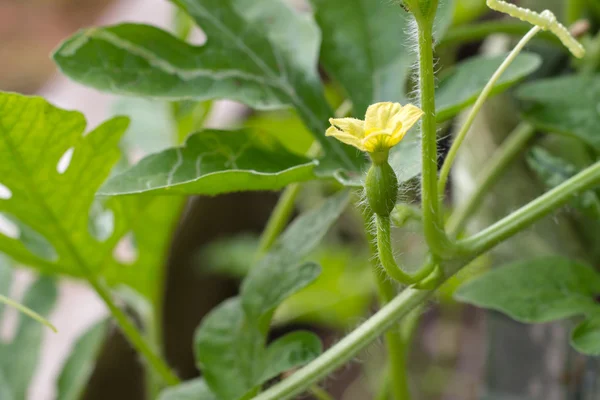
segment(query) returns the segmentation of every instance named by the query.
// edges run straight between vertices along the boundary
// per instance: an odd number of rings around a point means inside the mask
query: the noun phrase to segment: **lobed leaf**
[[[318,208],[300,216],[287,228],[273,248],[250,272],[244,281],[239,296],[228,300],[212,311],[203,321],[196,333],[194,346],[197,360],[207,384],[220,400],[235,400],[252,396],[268,378],[283,371],[282,368],[291,368],[307,362],[319,355],[320,346],[316,345],[318,338],[304,333],[294,334],[274,343],[274,347],[266,347],[268,328],[275,308],[287,298],[316,279],[321,268],[315,263],[302,263],[302,259],[318,245],[333,223],[338,219],[348,202],[348,192],[342,192],[326,201]]]
[[[98,192],[102,195],[117,195],[147,193],[156,194],[206,194],[211,195],[246,190],[275,190],[280,189],[290,183],[309,180],[314,178],[313,170],[316,162],[288,152],[274,140],[268,136],[257,132],[243,131],[227,131],[207,130],[190,136],[184,146],[169,149],[146,157],[135,166],[109,179]]]
[[[105,122],[91,132],[84,134],[86,122],[81,113],[63,110],[53,106],[39,97],[29,97],[16,94],[0,93],[0,157],[3,161],[0,166],[0,183],[10,195],[0,200],[0,216],[5,216],[14,226],[14,232],[0,232],[0,250],[19,262],[37,269],[45,273],[64,274],[76,277],[101,276],[111,285],[126,284],[147,297],[151,297],[162,258],[168,244],[167,239],[173,226],[174,215],[180,210],[173,199],[143,198],[111,199],[100,203],[95,197],[96,192],[120,158],[119,142],[128,124],[127,118],[118,117]],[[141,243],[150,242],[150,251],[139,259],[135,268],[128,268],[112,257],[113,249],[128,231],[138,235]],[[149,222],[158,224],[149,229]]]
[[[455,296],[458,300],[484,308],[500,311],[519,321],[527,323],[539,323],[552,321],[576,315],[586,315],[600,311],[600,307],[595,299],[600,292],[600,275],[587,265],[559,257],[550,257],[533,260],[517,262],[494,270],[470,281],[459,289]]]
[[[295,12],[281,0],[258,0],[250,2],[242,0],[171,0],[191,16],[209,38],[203,46],[193,46],[158,28],[136,24],[125,24],[102,28],[92,28],[81,31],[63,43],[54,54],[54,59],[63,73],[75,80],[92,87],[113,93],[158,98],[207,100],[224,98],[239,101],[257,109],[268,109],[292,106],[296,109],[327,153],[331,153],[345,168],[355,169],[358,164],[341,144],[324,136],[328,118],[332,113],[325,99],[316,66],[320,38],[318,29],[312,20]]]
[[[285,299],[316,279],[320,272],[320,268],[317,264],[309,263],[302,263],[302,259],[308,255],[321,241],[329,229],[340,216],[348,203],[349,197],[348,192],[342,192],[327,200],[323,205],[300,216],[282,234],[271,250],[250,272],[244,281],[241,288],[242,303],[248,317],[257,319],[271,311]]]

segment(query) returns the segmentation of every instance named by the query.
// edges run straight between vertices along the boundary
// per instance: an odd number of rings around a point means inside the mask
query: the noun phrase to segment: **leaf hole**
[[[59,174],[64,174],[68,168],[71,162],[73,155],[74,151],[74,147],[71,147],[62,155],[57,164],[56,169]]]
[[[123,264],[127,265],[131,265],[136,262],[138,258],[138,254],[137,247],[135,243],[135,238],[133,232],[129,232],[124,236],[120,240],[115,247],[113,251],[113,256],[115,260]]]
[[[188,43],[195,46],[202,46],[206,44],[207,38],[206,34],[198,27],[194,26],[191,30],[189,35],[187,39]]]
[[[90,210],[88,221],[88,231],[94,238],[100,242],[104,242],[111,237],[114,231],[115,219],[113,211],[104,207],[103,203],[95,199]]]
[[[56,261],[58,258],[58,254],[52,244],[41,234],[29,226],[23,223],[18,219],[11,215],[0,213],[0,233],[12,239],[20,241],[32,254],[48,261]]]
[[[12,191],[7,187],[1,183],[0,184],[0,200],[8,200],[12,198]]]
[[[16,224],[9,218],[4,214],[0,212],[0,234],[1,234],[9,238],[18,240],[20,238],[21,232],[17,224]]]

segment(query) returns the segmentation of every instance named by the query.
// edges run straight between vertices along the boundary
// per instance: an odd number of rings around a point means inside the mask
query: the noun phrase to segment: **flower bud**
[[[366,178],[365,185],[367,200],[370,207],[378,216],[389,217],[395,206],[398,194],[399,185],[396,175],[394,171],[387,161],[385,162],[376,164],[374,163],[369,170]]]

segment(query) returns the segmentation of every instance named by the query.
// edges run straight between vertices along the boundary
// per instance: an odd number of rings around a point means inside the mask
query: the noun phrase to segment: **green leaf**
[[[243,305],[246,312],[251,318],[257,318],[271,311],[285,299],[310,283],[320,274],[320,268],[317,264],[301,262],[321,241],[332,225],[338,219],[348,203],[349,193],[344,191],[325,201],[323,205],[300,216],[287,228],[277,241],[270,252],[252,270],[242,284],[241,293]]]
[[[274,371],[267,372],[272,360],[269,360],[269,350],[265,347],[267,331],[274,309],[287,298],[315,280],[321,268],[315,263],[302,263],[302,259],[318,245],[333,223],[338,219],[348,202],[349,192],[342,192],[326,201],[318,208],[300,216],[286,229],[273,248],[250,272],[242,284],[240,296],[228,300],[212,311],[203,321],[196,333],[195,342],[196,357],[207,383],[213,392],[222,400],[236,400],[244,396],[253,394],[264,381],[265,376]],[[308,361],[309,355],[316,355],[314,351],[303,353],[304,357],[295,359]],[[299,356],[297,350],[289,349],[289,355]]]
[[[353,328],[358,320],[368,313],[375,291],[372,271],[365,267],[369,261],[369,255],[365,252],[361,252],[338,245],[325,245],[311,255],[322,267],[322,272],[315,282],[290,297],[279,306],[274,316],[274,324],[281,325],[292,323],[311,324],[320,326],[329,327],[343,331]]]
[[[575,349],[581,353],[594,356],[600,355],[600,318],[596,317],[583,321],[571,332],[571,344]]]
[[[10,343],[2,344],[1,349],[0,368],[6,381],[10,384],[11,391],[15,399],[25,399],[29,384],[39,362],[39,357],[45,326],[22,314],[19,318],[19,323],[14,338]],[[53,308],[57,298],[57,288],[54,280],[47,277],[41,277],[30,286],[25,294],[22,302],[24,306],[33,310],[45,318]]]
[[[316,163],[306,158],[289,153],[268,135],[246,131],[227,131],[207,130],[190,136],[183,147],[172,148],[146,157],[135,166],[109,179],[98,192],[102,195],[117,195],[142,193],[163,194],[169,193],[182,194],[206,194],[211,195],[246,190],[277,190],[292,182],[305,181],[314,178],[313,170]]]
[[[492,57],[484,56],[474,57],[457,65],[442,78],[436,93],[437,119],[440,122],[450,119],[461,111],[474,103],[494,73],[505,59],[506,55]],[[498,94],[512,86],[537,69],[541,65],[542,61],[538,55],[531,53],[521,53],[502,75],[492,90],[492,94]]]
[[[244,122],[244,126],[249,130],[261,132],[262,131],[267,132],[286,148],[287,151],[300,155],[306,155],[315,140],[298,117],[296,113],[290,110],[278,110],[258,113],[251,116]]]
[[[268,346],[266,354],[266,368],[263,373],[262,381],[267,381],[277,376],[282,373],[306,364],[319,356],[322,351],[322,344],[320,338],[312,332],[302,331],[297,331],[288,334],[276,340]]]
[[[14,400],[15,398],[13,395],[11,388],[10,382],[8,382],[4,375],[4,374],[1,369],[0,372],[0,399],[5,400]]]
[[[206,316],[196,334],[195,339],[196,358],[207,384],[219,399],[226,400],[238,399],[246,394],[250,390],[261,383],[260,379],[264,366],[263,362],[265,350],[264,345],[265,339],[263,335],[245,315],[239,297],[235,297],[226,301],[213,310]]]
[[[250,318],[257,319],[267,314],[275,308],[285,299],[311,283],[319,276],[321,269],[317,263],[305,263],[299,264],[292,253],[286,254],[281,254],[281,258],[271,257],[253,269],[243,283],[241,290],[242,302],[245,310]]]
[[[410,50],[410,16],[393,2],[377,0],[310,0],[315,11],[315,17],[323,33],[323,41],[321,49],[321,60],[327,72],[345,88],[353,104],[353,115],[363,119],[368,105],[382,101],[390,101],[406,103],[406,85],[411,67],[416,59],[415,53]],[[443,35],[452,16],[452,0],[440,1],[440,8],[436,25],[436,34]]]
[[[102,206],[95,198],[95,193],[121,156],[118,143],[129,122],[124,118],[114,118],[102,124],[91,132],[84,135],[86,121],[81,113],[63,110],[53,106],[41,98],[0,92],[0,166],[0,182],[11,194],[0,202],[0,214],[12,221],[17,229],[11,236],[0,232],[0,250],[20,263],[34,267],[45,273],[64,274],[76,277],[100,276],[112,285],[125,283],[145,296],[150,296],[147,279],[155,279],[155,272],[128,268],[112,258],[113,250],[126,233],[137,229],[139,235],[154,235],[152,257],[166,248],[166,241],[159,243],[172,231],[163,225],[158,229],[149,226],[149,222],[179,209],[160,209],[165,206],[164,200],[141,197],[108,200]],[[98,226],[107,234],[98,239]],[[157,210],[162,210],[156,217],[146,214]],[[93,206],[98,206],[102,209],[100,214]],[[106,217],[104,222],[99,221],[101,215]]]
[[[598,135],[598,127],[600,123],[600,76],[577,75],[543,80],[530,83],[521,87],[517,92],[517,96],[523,103],[524,117],[538,128],[552,132],[574,136],[584,141],[595,148],[600,150],[600,135]]]
[[[183,383],[173,387],[168,388],[161,392],[157,400],[218,400],[208,387],[203,378],[197,378]]]
[[[85,391],[88,382],[94,370],[96,359],[98,356],[107,333],[108,325],[108,321],[104,320],[95,324],[89,329],[79,338],[64,365],[57,381],[57,400],[79,400]]]
[[[528,261],[519,262],[495,269],[469,282],[460,288],[455,296],[458,300],[481,307],[500,311],[519,321],[527,323],[543,323],[581,314],[587,314],[600,311],[600,307],[594,299],[600,292],[600,275],[587,265],[559,257],[550,257]]]
[[[597,190],[589,190],[572,198],[569,204],[575,211],[568,214],[574,226],[575,234],[579,236],[581,245],[587,250],[584,258],[594,264],[600,257],[600,203],[600,198]],[[562,158],[557,157],[541,147],[534,147],[528,154],[526,159],[529,165],[549,190],[556,187],[581,171],[581,168]],[[566,138],[559,138],[563,144],[560,149],[561,154],[565,154],[580,161],[583,157],[577,157],[578,153],[564,144]]]
[[[356,161],[340,143],[324,136],[327,120],[332,114],[323,94],[323,89],[316,69],[320,36],[318,29],[312,20],[295,12],[281,0],[258,0],[250,2],[243,0],[171,0],[191,16],[207,36],[207,42],[202,46],[192,46],[164,31],[148,25],[125,24],[102,28],[92,28],[81,31],[63,43],[54,54],[54,59],[63,73],[75,80],[92,87],[112,93],[168,99],[189,99],[204,100],[225,98],[238,101],[258,109],[269,109],[291,106],[296,108],[325,151],[332,154],[347,168],[356,168]]]
[[[527,157],[527,161],[529,165],[536,173],[548,188],[553,188],[561,184],[579,172],[580,168],[562,159],[551,154],[543,148],[535,147],[529,153]],[[597,192],[590,190],[574,198],[571,203],[586,216],[595,221],[600,221],[600,199]]]
[[[0,295],[9,296],[12,283],[13,275],[13,268],[10,267],[10,260],[0,252]],[[2,321],[4,315],[5,305],[3,302],[0,302],[0,321]]]

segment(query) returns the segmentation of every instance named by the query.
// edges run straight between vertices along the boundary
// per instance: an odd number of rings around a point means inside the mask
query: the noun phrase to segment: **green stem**
[[[262,234],[260,240],[257,253],[257,258],[262,257],[272,246],[289,221],[294,210],[295,201],[301,189],[300,184],[295,183],[287,186],[281,195],[273,212],[272,213]]]
[[[117,322],[124,335],[136,350],[143,355],[155,373],[169,386],[178,384],[180,381],[154,349],[148,344],[129,318],[114,302],[108,289],[97,280],[95,276],[89,275],[87,278],[89,283],[102,299]]]
[[[394,400],[410,400],[410,394],[407,383],[406,368],[405,347],[400,332],[397,327],[386,332],[384,336],[388,358],[388,364],[387,373],[390,377],[384,381],[385,388],[380,389],[387,395],[390,391]],[[397,290],[396,286],[387,276],[380,273],[377,261],[377,255],[378,251],[376,243],[378,243],[377,238],[371,232],[368,225],[373,216],[372,212],[367,211],[365,214],[365,229],[373,257],[372,260],[372,266],[373,272],[376,282],[380,308],[392,301],[397,294]]]
[[[489,162],[485,166],[477,178],[475,185],[475,191],[467,201],[453,212],[446,224],[447,232],[454,237],[462,231],[467,221],[471,217],[482,202],[483,199],[488,192],[508,166],[523,150],[528,141],[534,136],[535,130],[532,126],[526,123],[522,123],[515,129],[496,151]]]
[[[286,400],[291,399],[305,391],[306,388],[314,384],[350,360],[361,350],[391,328],[404,316],[423,302],[431,295],[433,291],[425,291],[408,288],[401,293],[359,327],[326,351],[319,357],[287,378],[255,397],[254,400]]]
[[[389,329],[402,318],[422,304],[431,296],[434,290],[421,290],[410,287],[400,293],[390,302],[365,322],[325,352],[318,358],[287,378],[255,397],[254,400],[284,400],[291,399],[305,391],[306,388],[314,384],[353,358],[356,354]],[[449,273],[436,284],[436,288],[455,273],[469,263],[475,256],[488,250],[497,244],[529,226],[567,202],[574,196],[600,184],[600,162],[583,171],[485,231],[460,243],[467,254],[462,260],[447,262],[446,269]]]
[[[472,108],[468,116],[466,121],[457,135],[449,151],[441,169],[438,184],[438,191],[444,194],[449,174],[459,150],[483,105],[490,95],[496,83],[516,58],[526,45],[542,28],[535,26],[524,36],[496,71],[491,78],[479,96],[476,102]]]
[[[490,249],[494,246],[526,228],[538,220],[570,201],[575,195],[600,185],[600,162],[597,162],[555,188],[547,192],[533,201],[481,232],[457,243],[462,253],[473,255],[480,254]]]
[[[438,47],[440,47],[468,42],[476,41],[484,39],[491,34],[498,33],[502,33],[522,37],[531,29],[531,24],[522,22],[502,21],[488,21],[484,22],[451,28],[444,36],[444,38],[439,42]],[[555,35],[550,32],[541,32],[538,36],[538,38],[562,47],[560,40]]]
[[[0,303],[4,303],[9,306],[14,308],[43,325],[49,328],[56,333],[57,331],[56,327],[50,322],[46,319],[34,311],[27,307],[5,296],[0,294]]]
[[[389,400],[389,395],[390,391],[389,388],[390,384],[389,380],[389,371],[386,371],[382,381],[381,382],[380,386],[375,394],[374,400]]]
[[[435,265],[432,263],[428,263],[413,274],[406,273],[396,262],[393,253],[391,238],[391,233],[390,218],[376,215],[377,241],[377,248],[381,264],[389,276],[400,283],[407,284],[411,284],[419,282],[431,274]]]
[[[421,124],[422,150],[422,179],[421,186],[424,234],[429,248],[432,253],[441,257],[450,255],[450,244],[443,228],[437,185],[438,157],[437,150],[437,132],[435,102],[435,81],[433,55],[432,22],[421,20],[418,24],[419,70],[419,86],[421,94],[421,107],[424,113]]]

